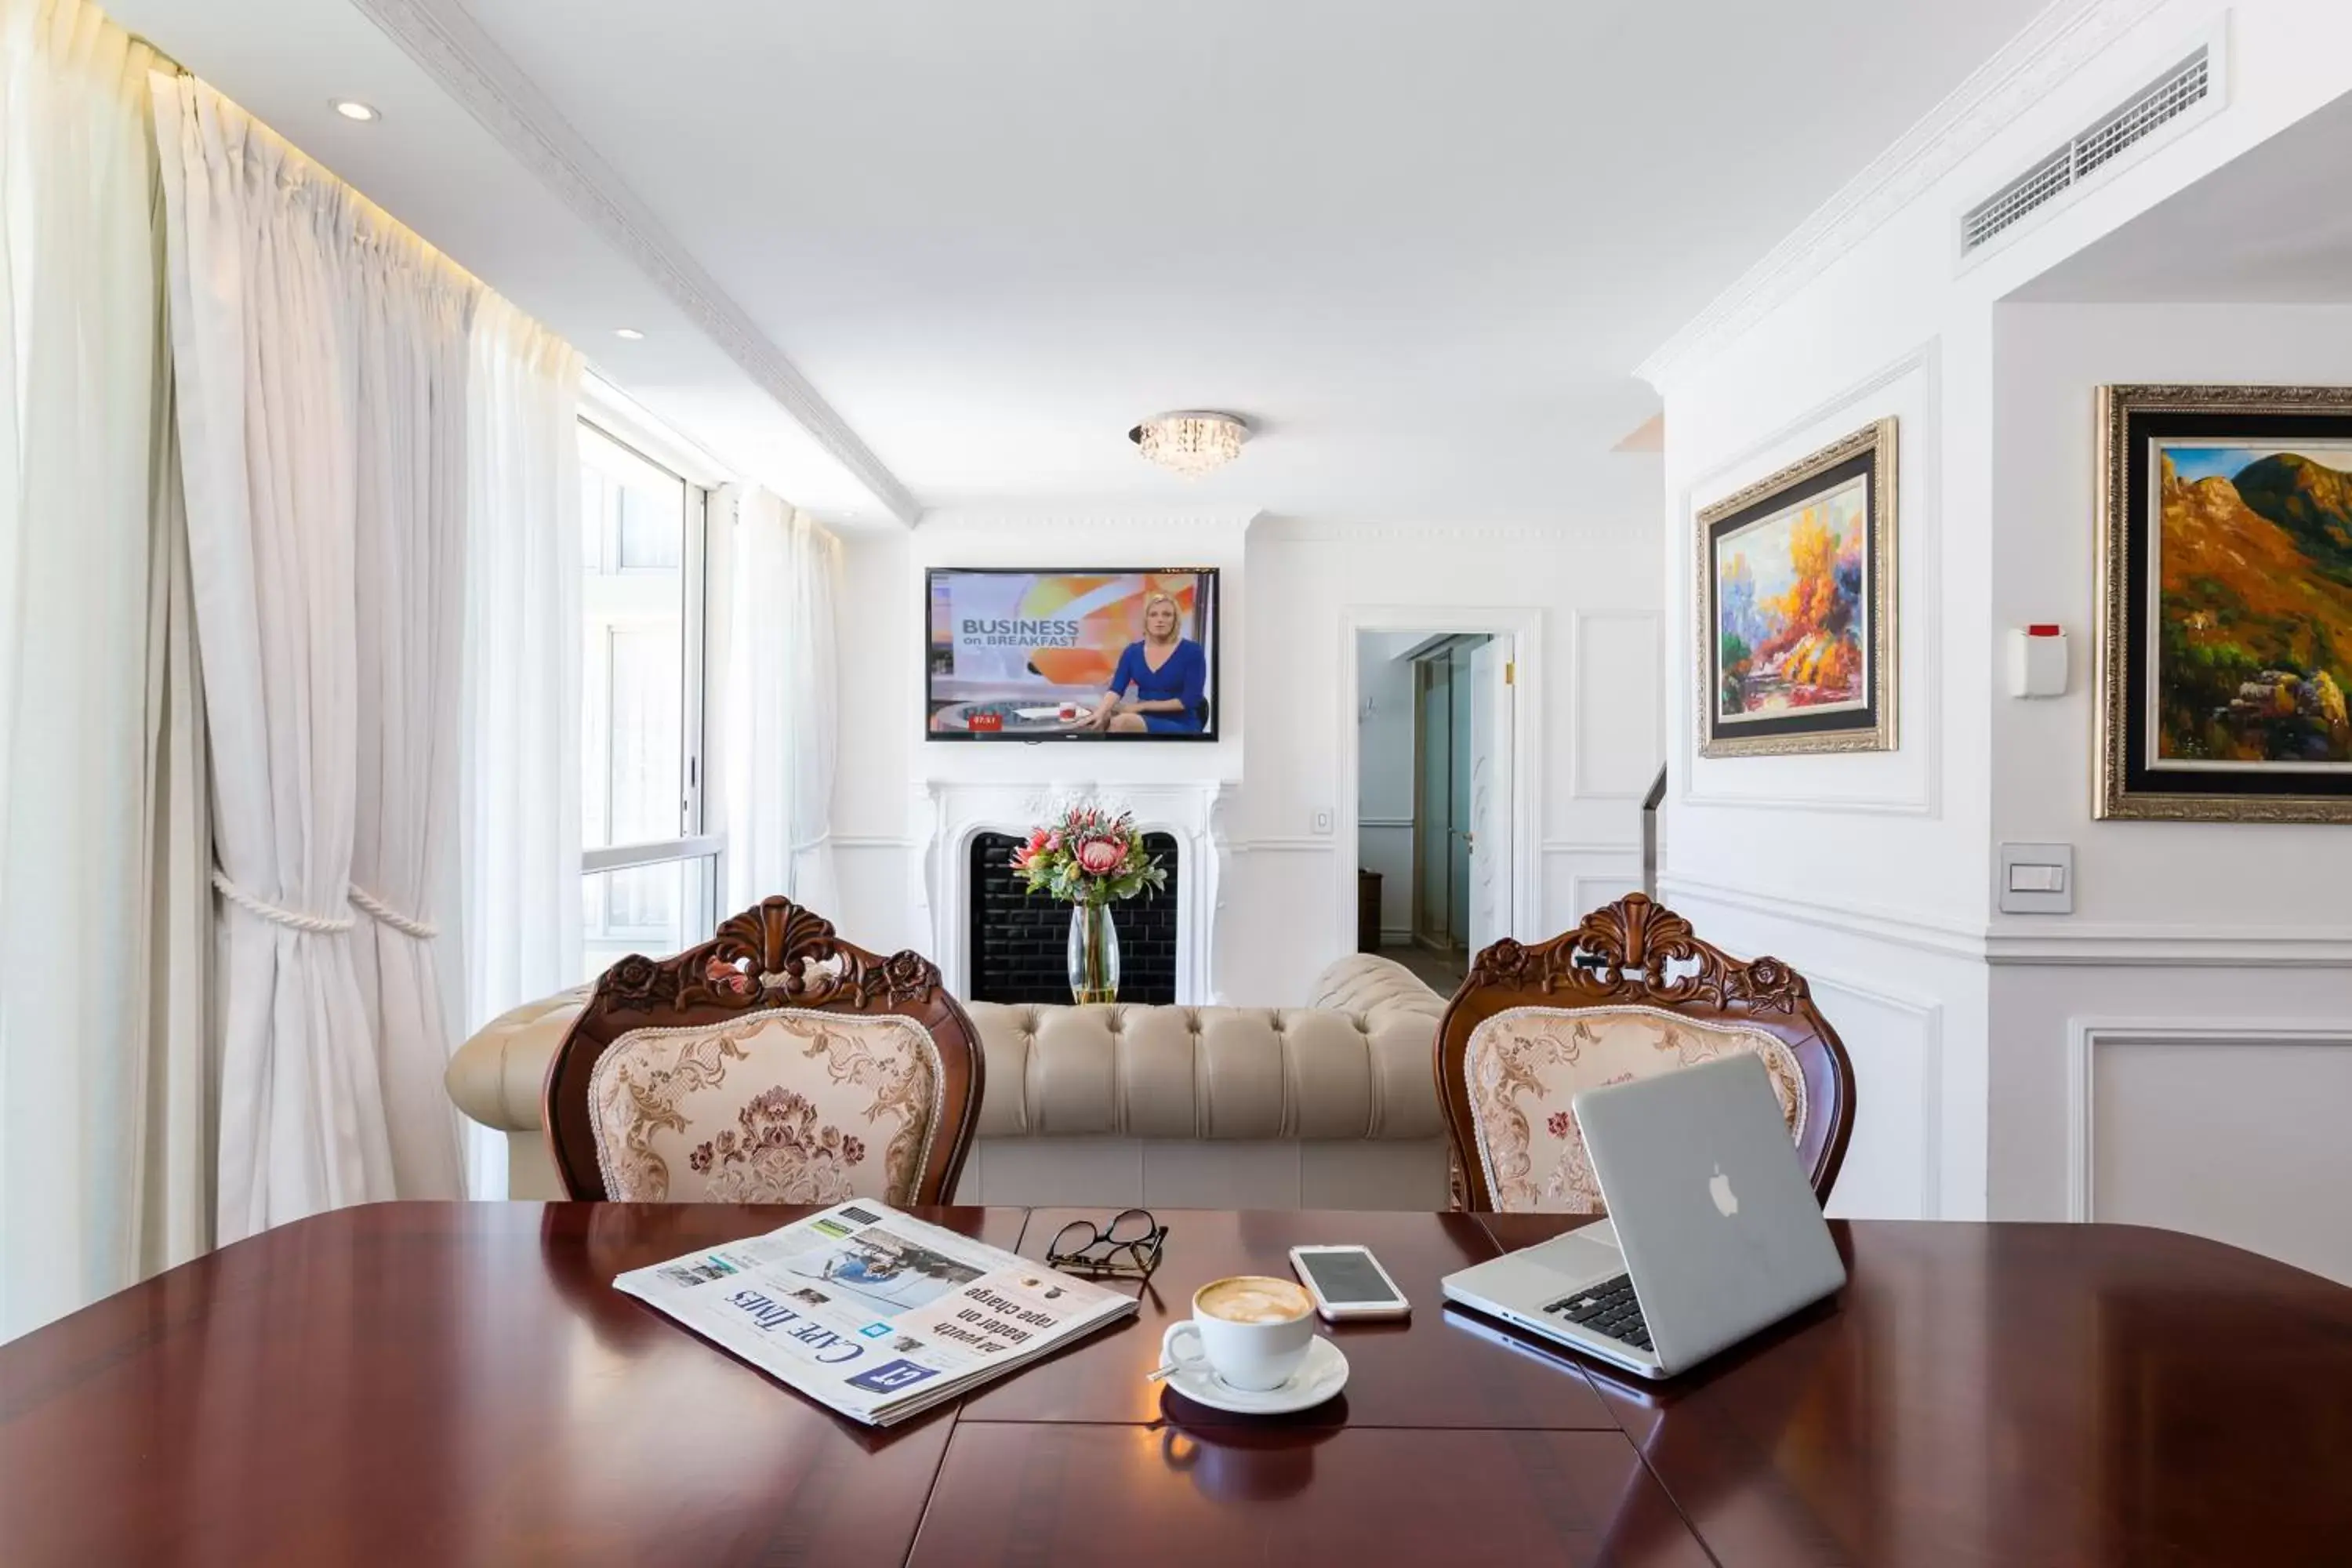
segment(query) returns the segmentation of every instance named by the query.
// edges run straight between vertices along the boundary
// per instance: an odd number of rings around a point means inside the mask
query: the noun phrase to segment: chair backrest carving
[[[740,1056],[728,1027],[777,1016],[806,1021],[812,1014],[845,1021],[905,1019],[927,1035],[937,1054],[920,1075],[930,1083],[918,1131],[920,1158],[902,1203],[933,1204],[946,1201],[968,1152],[982,1092],[984,1066],[977,1032],[930,961],[910,951],[880,956],[839,938],[829,921],[782,897],[774,897],[724,921],[712,940],[669,958],[626,957],[606,971],[550,1065],[543,1089],[544,1121],[551,1152],[566,1190],[575,1199],[608,1197],[592,1089],[599,1062],[614,1045],[651,1030],[684,1035],[706,1026],[719,1033],[720,1056]]]
[[[1843,1162],[1855,1110],[1852,1062],[1799,974],[1776,958],[1739,961],[1697,937],[1685,918],[1638,892],[1590,913],[1574,930],[1532,946],[1506,938],[1480,952],[1440,1025],[1435,1065],[1440,1095],[1453,1133],[1465,1206],[1475,1210],[1541,1206],[1543,1134],[1526,1120],[1528,1110],[1548,1093],[1547,1072],[1570,1090],[1607,1079],[1590,1076],[1612,1043],[1622,1069],[1625,1047],[1595,1035],[1597,1026],[1632,1026],[1648,1042],[1638,1071],[1667,1070],[1728,1048],[1763,1048],[1817,1194],[1826,1199]],[[1473,1058],[1512,1026],[1551,1029],[1507,1064]],[[1564,1163],[1581,1159],[1581,1139],[1564,1130],[1564,1100],[1545,1119]],[[1555,1185],[1571,1193],[1587,1191],[1589,1172],[1571,1171]]]

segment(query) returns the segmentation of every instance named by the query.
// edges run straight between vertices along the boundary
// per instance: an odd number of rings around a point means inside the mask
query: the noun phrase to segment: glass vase
[[[1116,1002],[1119,981],[1119,948],[1111,910],[1108,903],[1080,902],[1073,905],[1067,949],[1067,973],[1074,1001],[1082,1004]]]

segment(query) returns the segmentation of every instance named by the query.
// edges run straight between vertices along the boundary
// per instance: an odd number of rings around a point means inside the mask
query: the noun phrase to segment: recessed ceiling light
[[[380,120],[380,113],[373,107],[356,100],[339,100],[331,101],[331,106],[338,114],[349,120],[362,122],[372,122]]]
[[[640,341],[646,336],[642,331],[632,328],[621,328],[615,330],[615,336],[627,341]]]

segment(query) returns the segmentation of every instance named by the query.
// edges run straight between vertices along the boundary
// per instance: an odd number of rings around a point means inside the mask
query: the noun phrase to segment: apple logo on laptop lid
[[[1711,1198],[1720,1214],[1727,1217],[1735,1216],[1738,1210],[1738,1201],[1729,1180],[1718,1163],[1708,1184]]]

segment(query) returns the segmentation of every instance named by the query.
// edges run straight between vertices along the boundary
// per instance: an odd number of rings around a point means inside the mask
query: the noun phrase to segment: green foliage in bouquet
[[[1063,809],[1053,821],[1034,828],[1027,842],[1013,852],[1010,863],[1031,893],[1043,892],[1065,903],[1097,905],[1128,900],[1143,891],[1163,889],[1168,872],[1148,851],[1129,812],[1113,813],[1098,805],[1078,801]]]

